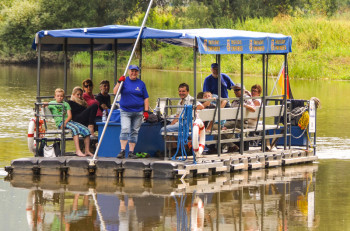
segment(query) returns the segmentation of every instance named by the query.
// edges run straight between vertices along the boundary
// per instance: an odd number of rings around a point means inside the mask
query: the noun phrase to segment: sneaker
[[[136,159],[139,157],[133,153],[135,152],[133,152],[129,151],[128,156],[128,158],[132,159]]]
[[[118,153],[117,158],[121,159],[125,158],[125,150],[121,150],[119,154]]]
[[[139,158],[148,158],[149,156],[149,154],[144,152],[140,152],[142,153],[136,153],[136,156]]]

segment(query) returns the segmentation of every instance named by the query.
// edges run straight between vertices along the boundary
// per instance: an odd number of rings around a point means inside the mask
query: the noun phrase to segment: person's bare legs
[[[93,152],[92,154],[89,149],[90,147],[90,137],[88,136],[87,135],[84,139],[85,152],[85,156],[93,156]]]
[[[94,134],[94,125],[88,125],[88,128],[92,136],[96,136]]]
[[[75,145],[76,153],[78,156],[82,156],[82,157],[86,155],[81,151],[79,144],[79,137],[80,136],[76,135],[74,137],[73,135],[73,140]]]
[[[136,143],[130,143],[129,141],[129,150],[130,152],[134,152],[134,149],[136,145]]]
[[[121,150],[125,150],[126,146],[128,142],[127,140],[120,140],[121,148]],[[129,148],[130,148],[130,147],[129,146]]]

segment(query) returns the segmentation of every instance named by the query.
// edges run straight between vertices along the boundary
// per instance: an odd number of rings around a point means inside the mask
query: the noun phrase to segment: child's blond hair
[[[58,93],[63,93],[64,96],[65,92],[62,88],[57,88],[55,91],[55,95]]]

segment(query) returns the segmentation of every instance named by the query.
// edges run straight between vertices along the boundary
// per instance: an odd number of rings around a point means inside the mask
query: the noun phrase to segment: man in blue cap
[[[212,63],[211,66],[211,70],[212,74],[211,74],[205,78],[203,88],[203,92],[209,91],[213,94],[219,95],[218,94],[218,64],[216,63]],[[234,83],[229,76],[223,73],[221,73],[221,97],[224,98],[228,98],[228,89],[232,89],[235,85]]]

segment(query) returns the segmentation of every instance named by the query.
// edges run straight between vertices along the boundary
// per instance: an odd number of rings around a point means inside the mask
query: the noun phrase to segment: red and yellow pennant
[[[286,94],[285,93],[284,82],[285,68],[283,64],[282,70],[281,70],[279,75],[278,78],[278,83],[282,90],[282,95]],[[286,86],[287,90],[287,99],[293,99],[293,97],[292,92],[290,86],[288,73],[287,76],[287,82]]]

